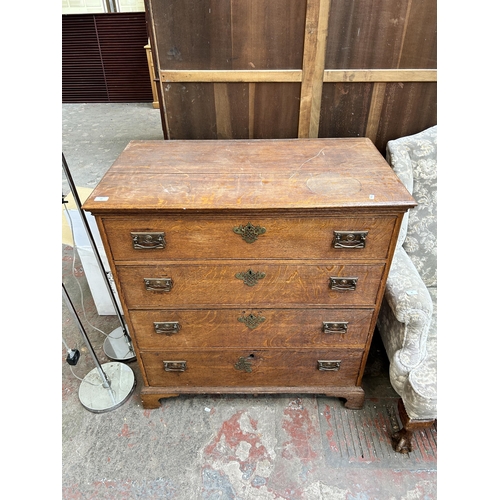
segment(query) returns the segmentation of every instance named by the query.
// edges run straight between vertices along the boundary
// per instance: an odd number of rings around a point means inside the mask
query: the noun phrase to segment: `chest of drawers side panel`
[[[380,285],[377,296],[374,312],[369,330],[367,331],[366,346],[357,380],[356,385],[361,386],[363,376],[369,352],[370,347],[375,329],[378,316],[382,302],[387,280],[397,243],[400,230],[404,215],[404,211],[398,215],[388,249],[388,256],[384,270],[381,279]]]

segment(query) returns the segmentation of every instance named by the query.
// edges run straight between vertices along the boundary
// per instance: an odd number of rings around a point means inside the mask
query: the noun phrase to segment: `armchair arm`
[[[395,252],[386,286],[385,297],[396,319],[404,325],[404,335],[400,341],[399,349],[396,354],[397,361],[406,372],[422,361],[426,354],[426,345],[433,312],[433,303],[429,292],[408,255],[402,247],[398,247]]]

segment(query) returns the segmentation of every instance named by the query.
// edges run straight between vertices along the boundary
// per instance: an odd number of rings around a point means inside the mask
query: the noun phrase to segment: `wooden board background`
[[[164,135],[166,139],[226,139],[316,137],[369,137],[382,153],[388,140],[416,133],[437,123],[437,0],[206,0],[145,0],[146,15],[156,69]]]

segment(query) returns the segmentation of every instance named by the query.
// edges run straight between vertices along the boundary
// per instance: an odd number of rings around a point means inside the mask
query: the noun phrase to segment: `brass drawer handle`
[[[323,322],[323,333],[328,334],[346,334],[348,329],[348,322]]]
[[[351,291],[356,289],[357,282],[358,278],[356,277],[329,277],[330,287],[331,290],[337,290],[342,291],[346,290]]]
[[[154,328],[156,333],[159,334],[163,334],[169,336],[170,336],[179,332],[181,328],[181,326],[179,322],[154,322]]]
[[[166,244],[164,232],[130,232],[131,235],[134,249],[138,250],[161,249],[165,248]]]
[[[365,248],[366,240],[367,234],[368,236],[368,231],[334,231],[333,248]]]
[[[248,328],[253,329],[254,329],[266,320],[266,318],[262,316],[260,316],[260,314],[255,315],[251,313],[246,316],[244,316],[244,311],[241,316],[237,318],[239,322],[241,322],[245,324]]]
[[[341,361],[339,360],[318,360],[317,362],[317,366],[318,370],[323,371],[339,371],[341,363]]]
[[[252,243],[256,241],[259,235],[264,234],[266,231],[265,227],[255,226],[249,222],[245,226],[241,225],[239,226],[233,227],[233,232],[242,236],[242,239],[248,243]]]
[[[253,286],[257,284],[259,280],[264,278],[266,274],[263,272],[256,272],[251,269],[250,269],[244,273],[236,273],[235,276],[238,279],[243,280],[244,284],[248,286]]]
[[[151,291],[170,292],[173,286],[173,280],[170,278],[144,278],[145,287],[147,291]]]
[[[175,360],[177,361],[163,361],[164,366],[164,370],[167,372],[183,372],[186,370],[187,366],[187,362],[185,361],[179,361]]]

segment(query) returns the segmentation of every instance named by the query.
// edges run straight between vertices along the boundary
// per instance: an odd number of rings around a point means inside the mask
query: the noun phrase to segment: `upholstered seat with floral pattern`
[[[393,436],[394,447],[401,452],[411,451],[412,430],[433,424],[437,416],[437,327],[436,323],[437,307],[437,125],[420,133],[388,142],[386,157],[395,172],[419,205],[405,215],[387,282],[386,290],[377,325],[390,361],[390,378],[392,386],[401,397],[400,411],[403,428]]]

